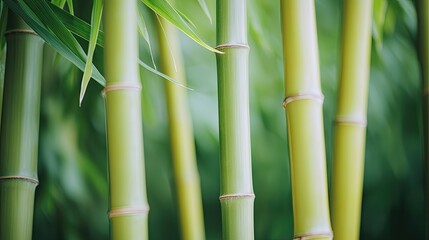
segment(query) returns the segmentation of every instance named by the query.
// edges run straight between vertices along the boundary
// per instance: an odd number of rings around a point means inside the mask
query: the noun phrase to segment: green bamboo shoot
[[[137,2],[133,0],[106,0],[104,7],[105,53],[105,76],[107,84],[104,90],[106,106],[106,124],[107,130],[109,181],[109,211],[111,235],[111,239],[148,239],[148,207],[146,191],[143,145],[141,106],[141,86],[138,69],[137,12]]]
[[[196,163],[195,147],[191,116],[187,101],[187,90],[183,87],[169,81],[165,80],[165,85],[172,152],[173,167],[175,178],[176,187],[182,238],[188,240],[201,240],[205,239],[202,203],[200,185],[200,180]],[[172,78],[179,83],[186,85],[185,75],[183,63],[183,58],[180,50],[179,41],[176,28],[165,20],[159,17],[158,32],[158,36],[160,49],[161,65],[164,73]]]
[[[332,214],[333,228],[335,239],[355,239],[359,239],[361,205],[364,169],[367,104],[371,41],[372,7],[372,0],[344,0],[342,39],[342,56],[338,105],[335,123],[333,172],[332,187]]]
[[[250,142],[249,95],[248,66],[248,59],[249,47],[247,41],[247,27],[246,0],[218,0],[217,5],[217,49],[225,53],[217,55],[218,84],[219,118],[220,142],[220,156],[221,194],[220,198],[222,214],[223,239],[240,240],[254,238],[253,214],[254,197],[252,182],[252,176]]]
[[[32,238],[33,213],[35,188],[38,184],[37,167],[40,97],[43,49],[43,41],[16,15],[9,11],[7,30],[6,33],[7,49],[3,104],[2,124],[0,134],[0,240],[18,239],[23,240]]]
[[[285,88],[286,97],[283,104],[286,111],[287,125],[289,141],[294,223],[294,239],[332,239],[332,232],[330,222],[328,198],[327,178],[322,106],[323,100],[320,83],[317,39],[314,0],[282,0],[281,12],[282,18]]]

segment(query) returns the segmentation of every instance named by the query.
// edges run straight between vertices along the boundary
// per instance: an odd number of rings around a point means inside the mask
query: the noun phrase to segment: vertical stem
[[[371,44],[372,0],[344,0],[342,39],[342,57],[338,105],[335,124],[334,154],[332,188],[333,227],[335,239],[359,239],[361,205],[364,165],[368,85]]]
[[[424,138],[424,144],[425,166],[426,164],[425,173],[425,179],[426,211],[426,224],[428,231],[426,231],[426,238],[429,234],[429,206],[428,202],[429,198],[429,4],[428,0],[416,0],[416,6],[418,21],[418,52],[420,64],[421,78],[422,82],[423,94],[423,116]]]
[[[141,86],[139,78],[137,61],[138,55],[137,30],[137,2],[133,0],[106,0],[104,12],[105,46],[105,75],[107,83],[104,91],[106,104],[106,117],[109,166],[110,211],[109,211],[111,234],[111,239],[147,239],[148,235],[147,221],[149,208],[147,203],[144,162],[141,105]]]
[[[37,174],[37,166],[39,119],[40,97],[43,41],[15,14],[9,12],[6,36],[7,46],[2,122],[0,137],[0,239],[31,239],[32,234],[34,197],[35,189],[38,183]]]
[[[168,116],[172,150],[173,166],[175,178],[180,221],[182,238],[188,240],[201,240],[205,239],[203,215],[200,182],[196,161],[194,137],[190,112],[188,105],[187,94],[186,89],[171,82],[165,80],[165,87],[167,100]],[[158,32],[160,49],[160,53],[163,72],[180,83],[186,85],[185,74],[182,55],[176,28],[161,17],[158,26]]]
[[[294,221],[294,233],[295,239],[332,239],[329,213],[327,179],[322,107],[323,99],[320,84],[318,52],[314,0],[283,0],[281,5],[285,80],[285,91],[286,97],[283,104],[286,110],[287,125],[289,141]]]
[[[220,198],[222,213],[223,239],[254,239],[253,215],[254,193],[253,195],[250,142],[249,95],[248,66],[248,58],[249,48],[247,44],[247,25],[246,0],[218,0],[217,5],[217,49],[225,53],[217,55],[219,113],[220,145],[221,194]]]

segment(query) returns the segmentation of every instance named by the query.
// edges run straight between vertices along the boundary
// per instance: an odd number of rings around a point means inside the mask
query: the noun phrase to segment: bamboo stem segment
[[[285,91],[286,99],[284,103],[286,114],[289,141],[294,221],[294,233],[295,239],[332,239],[329,211],[326,164],[322,106],[323,101],[320,84],[317,40],[314,4],[314,0],[282,0],[281,5],[285,82]]]
[[[252,178],[250,143],[249,91],[248,70],[248,60],[249,48],[247,42],[247,25],[246,0],[218,0],[217,5],[217,49],[221,49],[225,54],[217,54],[218,84],[219,117],[220,145],[221,203],[222,216],[223,240],[235,240],[254,239],[253,212],[254,197],[253,193]],[[239,195],[252,197],[221,197],[224,196],[241,196]]]
[[[186,88],[165,80],[165,86],[168,114],[169,127],[172,151],[173,169],[175,178],[181,234],[183,240],[204,240],[205,236],[202,201],[199,176],[196,162],[194,136],[192,125],[192,120],[188,103]],[[159,19],[161,25],[158,25],[158,36],[160,49],[161,65],[164,73],[177,81],[181,84],[186,85],[186,81],[182,54],[180,49],[177,31],[174,26],[163,19]]]
[[[138,54],[137,31],[137,2],[133,0],[106,0],[104,8],[105,50],[105,74],[107,85],[105,91],[106,113],[107,141],[108,145],[109,189],[110,226],[112,239],[148,239],[148,207],[146,192],[143,143],[141,108],[141,96],[139,75],[137,62]],[[124,209],[145,209],[136,211],[125,211]],[[117,209],[122,209],[119,213]]]
[[[341,240],[346,239],[359,239],[361,206],[365,150],[366,120],[371,43],[372,5],[372,0],[344,0],[342,39],[342,56],[339,93],[337,114],[335,123],[333,172],[332,185],[332,211],[333,227],[335,239]]]
[[[8,34],[6,35],[7,49],[2,118],[2,124],[0,134],[0,240],[13,239],[31,239],[32,235],[34,196],[36,187],[38,183],[37,176],[37,164],[40,98],[42,60],[43,54],[43,41],[37,36],[31,33],[33,31],[16,15],[10,11],[8,17]]]

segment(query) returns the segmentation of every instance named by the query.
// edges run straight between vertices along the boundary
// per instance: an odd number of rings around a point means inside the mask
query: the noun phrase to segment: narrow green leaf
[[[170,77],[164,74],[149,66],[139,59],[138,58],[138,63],[144,68],[153,73],[175,84],[189,90],[193,91],[193,89],[188,87],[183,84],[176,81]]]
[[[92,74],[93,69],[92,68],[93,64],[92,63],[93,55],[96,47],[96,43],[99,31],[101,21],[103,4],[102,6],[102,0],[94,0],[93,5],[91,19],[91,25],[92,25],[89,42],[88,52],[88,56],[86,61],[85,68],[82,80],[79,101],[79,105],[81,105],[84,96]]]
[[[7,21],[6,21],[8,13],[6,5],[5,7],[3,2],[2,4],[0,19],[0,52],[1,52],[5,44],[5,39],[4,34],[6,29]]]
[[[74,11],[73,2],[72,0],[67,0],[67,5],[71,15],[74,15]]]
[[[85,64],[85,60],[86,56],[82,56],[74,54],[58,37],[47,29],[42,23],[36,14],[22,1],[8,0],[4,0],[10,9],[20,16],[34,31],[52,47],[59,53],[64,57],[70,61],[80,69],[84,71]],[[96,67],[94,69],[92,77],[103,86],[105,85],[105,80]]]
[[[91,25],[79,18],[70,14],[62,9],[58,8],[57,6],[51,5],[51,7],[54,12],[60,20],[66,27],[68,29],[73,33],[87,41],[89,41],[91,29]],[[104,46],[104,32],[100,30],[99,31],[97,41],[97,45],[98,45],[102,47]]]
[[[385,21],[388,4],[389,3],[385,0],[374,0],[373,5],[373,35],[372,33],[375,44],[377,53],[378,52],[380,52],[382,48],[383,42],[383,32]]]
[[[204,12],[208,19],[209,19],[210,23],[212,23],[212,19],[208,8],[206,3],[205,0],[198,0],[198,2],[201,8]]]
[[[142,11],[144,10],[142,8],[144,5],[140,3],[139,5],[138,12],[138,29],[140,34],[148,45],[151,58],[153,65],[155,68],[156,70],[156,66],[153,55],[151,44],[148,29],[147,31],[147,26],[143,17]]]
[[[168,21],[174,25],[193,40],[200,45],[205,48],[213,52],[222,53],[222,52],[210,46],[200,39],[196,33],[195,33],[181,16],[175,8],[168,3],[168,1],[152,0],[141,0],[142,2],[160,16],[164,18]]]

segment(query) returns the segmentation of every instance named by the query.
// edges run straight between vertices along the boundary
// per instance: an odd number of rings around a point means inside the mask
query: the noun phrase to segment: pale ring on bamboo
[[[255,197],[256,196],[252,193],[246,194],[242,194],[239,193],[235,194],[225,194],[220,196],[219,199],[220,201],[225,200],[237,198],[245,198],[254,199]]]
[[[348,125],[359,126],[364,128],[367,126],[367,122],[366,119],[362,118],[350,117],[336,117],[335,119],[335,123],[341,125]]]
[[[215,47],[215,49],[220,50],[230,48],[242,48],[249,49],[249,46],[247,44],[231,43],[229,44],[221,44]]]
[[[323,104],[324,98],[325,97],[321,94],[315,93],[302,93],[300,94],[292,95],[285,98],[282,105],[283,105],[284,109],[290,103],[301,100],[312,100],[320,103]]]
[[[318,239],[331,238],[332,240],[333,234],[331,233],[321,233],[317,234],[318,233],[314,234],[306,234],[294,236],[293,240],[305,240]]]
[[[38,179],[33,178],[24,176],[2,176],[1,178],[0,176],[0,181],[11,180],[21,180],[30,182],[35,184],[38,185],[39,183]]]
[[[32,30],[28,29],[12,29],[7,31],[3,34],[6,36],[12,34],[29,34],[38,36],[38,34]]]
[[[106,85],[102,92],[103,96],[105,96],[107,92],[122,90],[136,90],[140,91],[142,88],[141,84],[140,83],[130,82],[123,82],[119,83],[113,83]]]
[[[112,218],[121,216],[132,215],[145,214],[149,212],[149,207],[145,206],[141,206],[139,207],[131,207],[117,208],[110,210],[108,214],[109,218]]]

